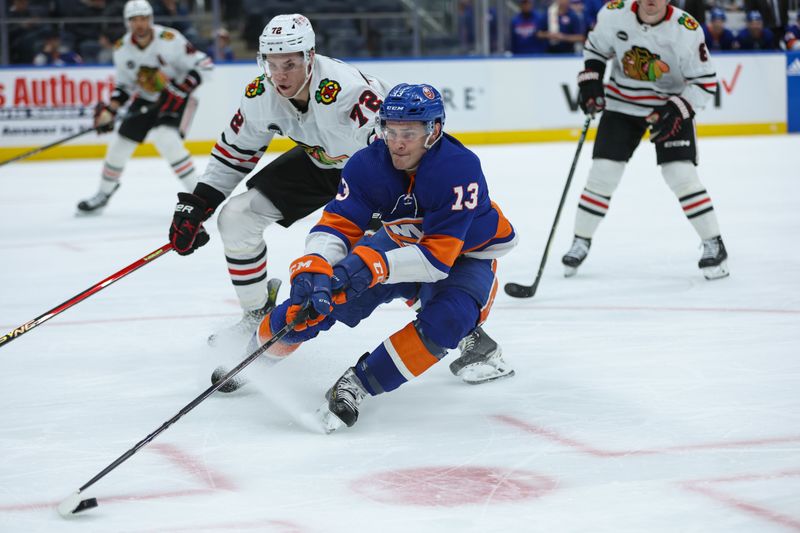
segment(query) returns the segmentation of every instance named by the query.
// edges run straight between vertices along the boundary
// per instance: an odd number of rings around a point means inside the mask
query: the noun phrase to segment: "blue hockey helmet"
[[[387,121],[419,121],[425,123],[428,133],[433,132],[435,123],[439,122],[443,128],[445,120],[445,110],[442,97],[438,90],[428,84],[412,84],[402,83],[392,88],[385,98],[380,108],[379,117],[381,127],[385,126]]]

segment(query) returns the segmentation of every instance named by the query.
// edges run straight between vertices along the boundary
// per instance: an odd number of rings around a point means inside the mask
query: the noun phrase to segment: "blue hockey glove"
[[[295,330],[300,331],[321,322],[332,310],[331,299],[331,279],[333,272],[331,265],[321,256],[314,254],[310,254],[301,257],[293,262],[290,267],[291,277],[290,304],[286,314],[287,323],[294,321],[302,309],[309,307],[311,316],[296,326]]]
[[[331,287],[336,295],[333,302],[340,304],[357,297],[367,289],[385,281],[388,276],[388,266],[386,257],[384,252],[362,245],[353,249],[351,253],[334,267]]]

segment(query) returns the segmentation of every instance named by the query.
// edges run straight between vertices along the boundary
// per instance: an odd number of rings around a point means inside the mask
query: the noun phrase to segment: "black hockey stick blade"
[[[97,507],[98,503],[96,498],[91,498],[83,499],[80,491],[76,491],[58,505],[57,510],[62,517],[67,518],[85,510]]]
[[[507,294],[512,297],[517,298],[529,298],[533,296],[535,291],[534,286],[523,285],[511,282],[504,285],[504,289]]]

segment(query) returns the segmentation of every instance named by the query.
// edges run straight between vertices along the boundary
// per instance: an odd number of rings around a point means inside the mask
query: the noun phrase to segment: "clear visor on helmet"
[[[379,131],[381,136],[385,141],[411,143],[415,142],[422,138],[430,135],[434,130],[434,123],[431,121],[426,122],[416,121],[379,121]]]
[[[280,54],[263,54],[258,52],[258,61],[267,76],[271,78],[274,75],[289,74],[297,71],[304,72],[308,65],[308,54],[296,52]]]

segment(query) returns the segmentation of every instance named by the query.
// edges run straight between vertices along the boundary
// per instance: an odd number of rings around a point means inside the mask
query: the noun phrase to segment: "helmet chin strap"
[[[431,142],[431,138],[435,133],[435,123],[433,126],[433,130],[430,132],[423,145],[424,148],[428,150],[434,146],[442,137],[442,132],[440,129],[439,135]]]

